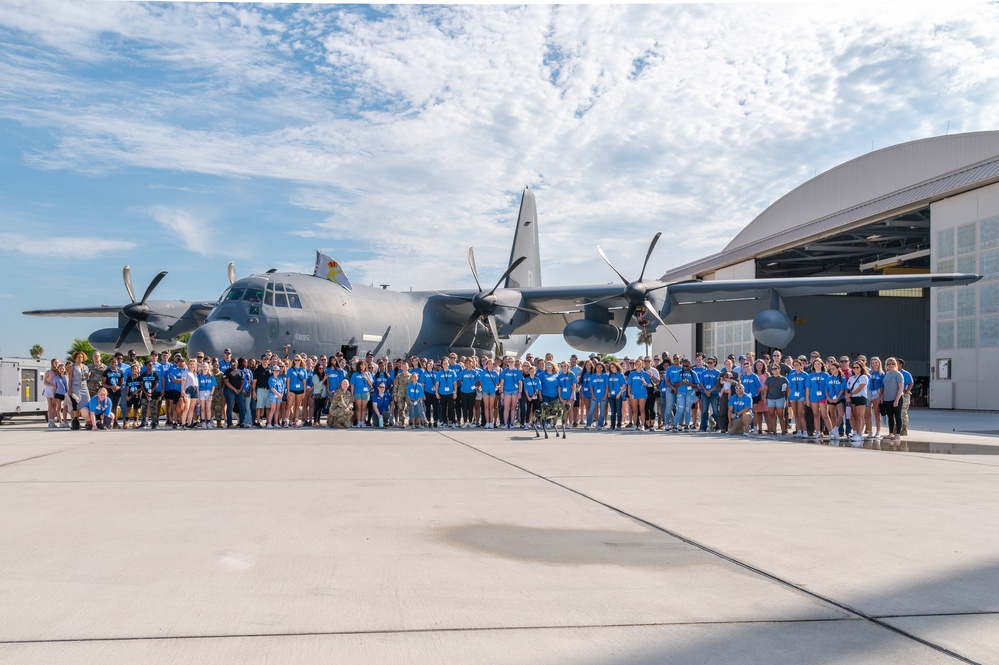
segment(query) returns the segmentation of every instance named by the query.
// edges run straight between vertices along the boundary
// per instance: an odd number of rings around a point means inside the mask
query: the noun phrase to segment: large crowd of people
[[[533,427],[545,402],[560,401],[565,426],[579,429],[654,432],[722,432],[733,435],[767,435],[848,441],[855,446],[866,440],[896,440],[907,434],[907,413],[914,383],[901,358],[823,357],[818,352],[787,359],[779,350],[756,359],[752,353],[719,359],[699,353],[692,359],[667,354],[620,360],[593,355],[581,362],[576,355],[556,363],[552,355],[522,358],[459,357],[454,353],[440,359],[406,358],[344,358],[341,353],[325,356],[263,354],[260,358],[235,358],[227,348],[222,358],[189,357],[165,351],[140,361],[134,353],[113,355],[105,366],[101,354],[74,353],[71,363],[53,359],[44,379],[49,427],[171,429],[332,427],[525,429]]]

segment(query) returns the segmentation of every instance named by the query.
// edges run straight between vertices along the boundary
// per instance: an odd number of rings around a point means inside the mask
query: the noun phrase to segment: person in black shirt
[[[242,390],[244,379],[242,372],[238,367],[238,363],[233,363],[228,369],[223,372],[223,382],[224,388],[223,393],[226,404],[226,420],[227,428],[233,427],[233,421],[234,407],[241,414],[245,413],[246,405]]]
[[[114,428],[121,428],[116,415],[124,384],[124,374],[119,365],[118,357],[114,355],[111,359],[111,363],[103,373],[102,385],[107,391],[108,397],[111,401],[112,414],[115,414],[114,419]]]
[[[256,410],[255,419],[253,426],[259,428],[263,427],[262,421],[264,420],[269,402],[269,394],[268,383],[271,373],[269,369],[269,359],[266,353],[261,356],[261,359],[253,373],[253,377],[252,390],[255,391],[256,399]]]

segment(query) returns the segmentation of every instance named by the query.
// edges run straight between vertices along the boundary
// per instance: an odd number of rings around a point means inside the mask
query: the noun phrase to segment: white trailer
[[[42,395],[45,373],[49,367],[49,361],[26,358],[0,358],[0,422],[13,416],[32,415],[39,415],[43,417],[47,416],[47,401]]]

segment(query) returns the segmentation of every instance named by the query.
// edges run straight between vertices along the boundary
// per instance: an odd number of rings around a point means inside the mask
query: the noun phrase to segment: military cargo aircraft
[[[403,292],[358,285],[349,290],[322,276],[272,270],[236,280],[232,263],[228,265],[230,285],[216,302],[150,301],[149,296],[166,272],[156,275],[139,302],[135,300],[128,265],[123,276],[131,302],[124,306],[30,311],[24,314],[42,316],[118,316],[118,327],[98,330],[89,339],[98,350],[134,349],[138,352],[177,346],[176,336],[192,331],[187,349],[218,358],[227,347],[236,358],[258,356],[268,349],[328,355],[340,351],[348,357],[365,354],[438,358],[449,353],[521,355],[541,334],[561,334],[569,345],[581,351],[613,353],[626,346],[625,331],[635,321],[654,329],[665,324],[753,319],[753,334],[765,347],[784,348],[794,335],[794,324],[784,311],[784,297],[971,284],[981,278],[973,274],[935,274],[664,282],[644,276],[661,233],[654,236],[637,279],[631,280],[615,268],[598,245],[597,251],[621,280],[622,285],[542,286],[538,234],[538,215],[533,191],[524,189],[508,268],[491,289],[482,288],[471,247],[467,255],[477,290]]]

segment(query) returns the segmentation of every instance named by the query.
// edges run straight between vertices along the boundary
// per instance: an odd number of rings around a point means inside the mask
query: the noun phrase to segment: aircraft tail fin
[[[509,264],[522,256],[527,259],[507,276],[505,287],[510,288],[525,288],[538,287],[542,285],[539,247],[538,224],[538,216],[534,193],[526,187],[523,193]]]

